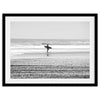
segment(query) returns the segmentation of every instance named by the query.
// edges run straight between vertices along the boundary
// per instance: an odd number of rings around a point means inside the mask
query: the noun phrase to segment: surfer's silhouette
[[[47,49],[47,56],[49,56],[49,49],[51,49],[53,48],[49,46],[49,44],[45,45],[47,46],[43,46]]]

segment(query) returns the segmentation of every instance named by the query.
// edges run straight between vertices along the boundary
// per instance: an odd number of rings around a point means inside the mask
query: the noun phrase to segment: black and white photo
[[[3,60],[4,60],[3,73],[3,85],[28,86],[64,86],[82,86],[97,85],[97,66],[96,62],[97,58],[97,41],[96,43],[97,35],[97,14],[3,14],[3,37],[5,45],[4,51],[3,52],[5,56]]]

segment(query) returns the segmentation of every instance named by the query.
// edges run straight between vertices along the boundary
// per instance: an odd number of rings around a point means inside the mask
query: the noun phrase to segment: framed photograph
[[[2,71],[3,80],[2,85],[5,86],[97,86],[98,73],[97,66],[97,60],[98,62],[97,55],[97,30],[98,26],[97,23],[98,21],[97,14],[94,13],[90,14],[13,14],[7,13],[9,14],[3,14],[2,16],[3,38],[3,56],[2,54],[3,62],[3,67],[2,65],[3,73]]]

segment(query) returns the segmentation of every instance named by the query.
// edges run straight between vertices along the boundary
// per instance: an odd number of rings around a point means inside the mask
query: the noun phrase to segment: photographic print
[[[3,59],[5,64],[3,64],[3,85],[6,86],[96,86],[97,84],[97,48],[97,41],[94,39],[97,39],[97,14],[3,14],[3,42],[5,45],[3,53],[6,56]]]

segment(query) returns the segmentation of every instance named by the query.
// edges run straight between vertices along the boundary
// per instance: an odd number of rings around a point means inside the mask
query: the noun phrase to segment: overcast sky
[[[43,21],[39,22],[38,20],[37,22],[35,21],[33,22],[11,22],[11,38],[15,38],[30,39],[89,39],[89,22],[67,22],[55,21],[57,22],[53,21],[49,22]]]

